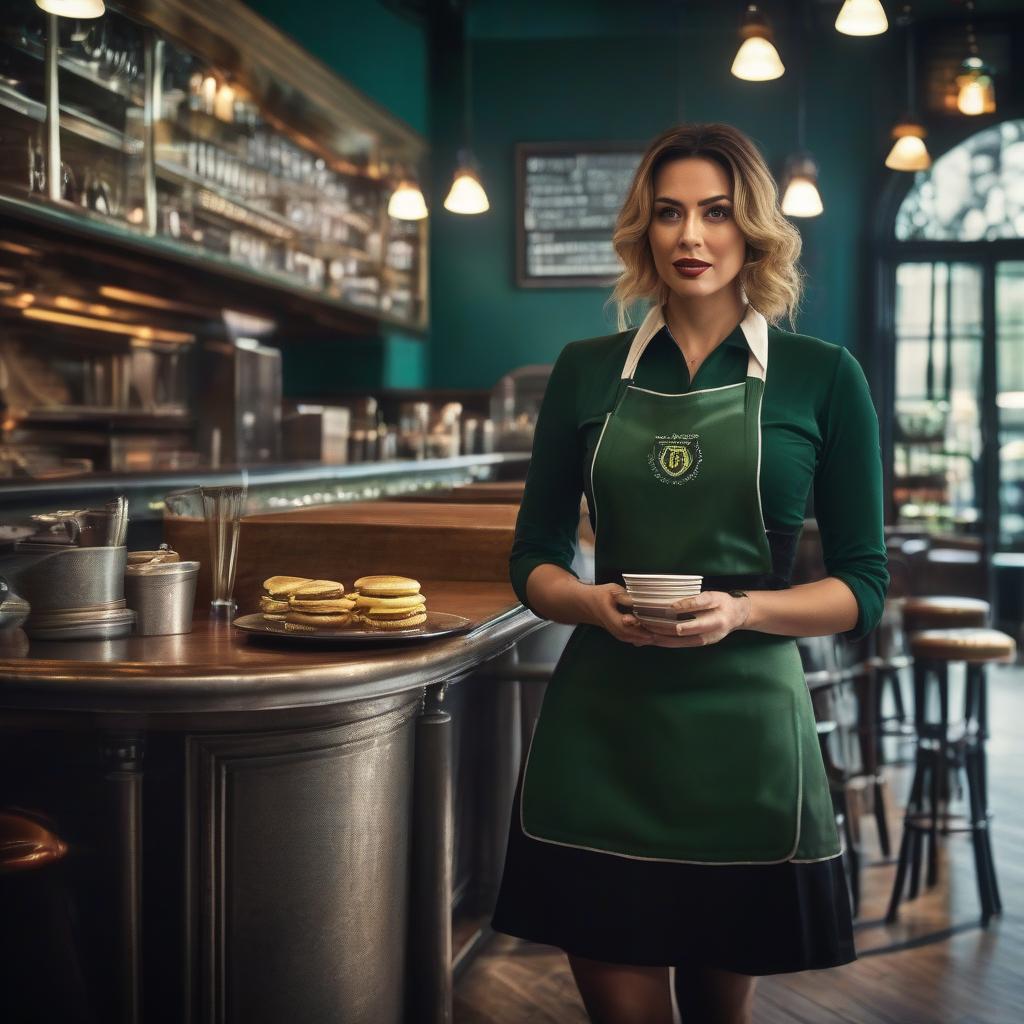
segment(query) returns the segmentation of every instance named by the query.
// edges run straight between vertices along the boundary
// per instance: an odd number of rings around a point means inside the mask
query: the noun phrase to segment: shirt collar
[[[724,339],[723,343],[749,349],[762,368],[762,378],[767,367],[768,346],[767,321],[763,315],[747,301],[744,317],[733,331]],[[641,354],[648,341],[665,326],[662,306],[656,305],[650,309],[635,336],[623,375],[631,377]]]

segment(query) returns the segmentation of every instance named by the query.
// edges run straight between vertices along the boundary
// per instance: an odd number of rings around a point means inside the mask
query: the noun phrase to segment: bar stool
[[[937,596],[911,596],[903,600],[901,610],[903,629],[908,633],[932,629],[961,628],[985,628],[989,625],[990,606],[987,601],[975,598],[950,595]]]
[[[0,874],[10,874],[43,867],[63,859],[67,851],[67,844],[48,829],[31,818],[16,813],[0,812]]]
[[[34,815],[11,808],[0,810],[0,904],[5,909],[0,917],[0,1019],[36,1024],[52,1020],[83,1023],[93,1021],[73,934],[72,915],[62,880],[52,874],[69,851],[66,842]]]
[[[930,629],[912,634],[909,641],[914,659],[914,713],[917,738],[915,769],[907,805],[896,875],[886,922],[895,922],[909,868],[909,899],[917,898],[920,887],[922,844],[928,834],[927,887],[934,887],[938,878],[938,836],[962,832],[971,833],[983,924],[1002,910],[990,838],[985,757],[987,729],[986,664],[1015,661],[1016,645],[1012,637],[995,630],[983,628]],[[952,724],[949,719],[949,664],[965,663],[966,679],[963,720]],[[965,773],[969,803],[968,813],[956,816],[947,810],[952,780],[961,792],[959,770]],[[931,715],[933,693],[937,698],[937,718]]]
[[[890,738],[906,742],[912,741],[916,733],[905,708],[902,683],[903,673],[911,668],[912,664],[903,624],[902,607],[907,598],[891,598],[886,600],[881,620],[876,630],[876,652],[873,658],[877,679],[874,695],[875,701],[874,713],[876,746],[875,756],[877,764],[909,764],[914,762],[898,757],[887,759],[884,740]],[[885,714],[885,695],[888,689],[891,697],[893,714]]]
[[[884,760],[883,740],[887,737],[906,740],[915,736],[914,726],[907,720],[901,683],[902,672],[913,664],[905,641],[907,635],[921,630],[953,628],[983,628],[989,625],[990,605],[985,600],[954,595],[928,596],[917,595],[888,600],[878,630],[878,651],[876,664],[879,676],[877,692],[878,752],[880,763]],[[883,714],[882,703],[886,685],[891,691],[895,714],[887,717]],[[914,760],[897,760],[894,764],[913,764]]]
[[[852,643],[834,636],[798,638],[798,645],[817,720],[823,722],[834,721],[833,739],[828,740],[831,756],[824,756],[827,769],[830,762],[843,777],[843,808],[837,808],[837,815],[842,814],[850,825],[850,843],[856,845],[848,861],[852,871],[858,867],[861,813],[865,803],[860,799],[847,799],[847,790],[854,787],[857,796],[870,796],[870,805],[876,824],[880,848],[884,857],[889,858],[890,848],[886,811],[888,782],[877,754],[878,741],[876,715],[878,675],[874,658],[869,653],[873,641],[870,636]]]

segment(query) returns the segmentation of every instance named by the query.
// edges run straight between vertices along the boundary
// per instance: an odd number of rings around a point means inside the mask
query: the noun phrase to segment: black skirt
[[[708,966],[748,975],[764,975],[834,967],[856,960],[848,891],[841,857],[818,862],[753,865],[680,864],[639,860],[548,843],[527,837],[522,831],[519,811],[523,774],[521,770],[513,807],[504,871],[492,924],[496,931],[563,949],[567,953],[608,963],[653,966]]]

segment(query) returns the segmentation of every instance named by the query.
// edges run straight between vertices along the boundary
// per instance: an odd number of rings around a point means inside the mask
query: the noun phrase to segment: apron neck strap
[[[767,322],[765,317],[748,302],[744,316],[739,325],[745,336],[750,352],[746,375],[765,381],[767,372],[768,348]],[[630,346],[621,374],[621,380],[633,380],[640,359],[650,341],[665,325],[662,307],[656,305],[650,309],[637,331]]]

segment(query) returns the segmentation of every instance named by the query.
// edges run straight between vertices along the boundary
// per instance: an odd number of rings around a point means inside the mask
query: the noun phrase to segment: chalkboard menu
[[[523,143],[516,146],[517,182],[517,284],[521,287],[607,287],[622,269],[611,242],[616,219],[645,147],[635,144]]]

